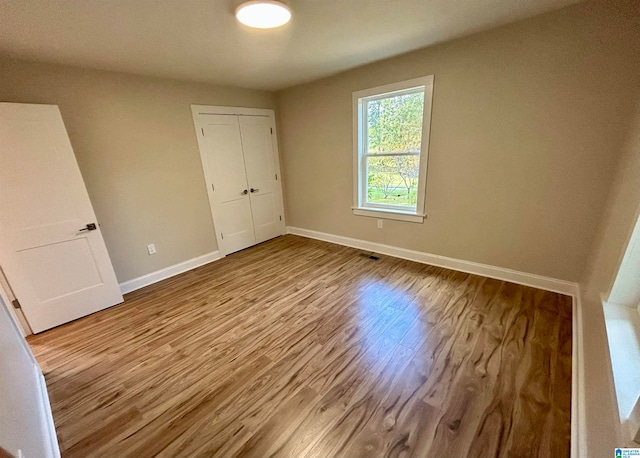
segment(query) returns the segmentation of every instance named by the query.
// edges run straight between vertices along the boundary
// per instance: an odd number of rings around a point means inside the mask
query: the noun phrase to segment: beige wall
[[[608,195],[604,211],[601,216],[592,248],[591,254],[582,278],[582,288],[583,298],[589,300],[599,300],[601,292],[608,295],[625,252],[628,241],[633,231],[640,209],[640,96],[636,101],[639,111],[630,117],[632,128],[626,138],[621,156]]]
[[[612,380],[606,331],[600,294],[608,293],[616,276],[630,237],[633,231],[640,207],[640,100],[636,100],[639,109],[637,114],[631,118],[633,128],[627,137],[599,224],[590,255],[581,281],[583,332],[583,341],[585,358],[582,362],[585,374],[585,394],[587,410],[588,443],[590,455],[596,457],[610,455],[613,442],[621,445],[624,437],[619,421]]]
[[[639,37],[630,18],[590,4],[584,4],[379,62],[331,77],[282,91],[277,96],[288,225],[352,237],[573,281],[580,279],[629,120],[640,74],[629,62],[637,58]],[[432,127],[426,202],[427,218],[424,224],[386,221],[384,229],[377,229],[375,219],[352,215],[352,92],[428,74],[435,74]]]
[[[269,92],[141,77],[62,66],[8,60],[0,57],[0,101],[11,102],[57,104],[60,108],[119,281],[125,281],[212,251],[217,249],[190,108],[190,104],[199,104],[274,108],[274,95]],[[149,257],[145,246],[150,243],[156,243],[157,254]]]
[[[640,131],[630,135],[630,126],[640,126],[634,111],[640,92],[639,23],[622,8],[617,12],[592,4],[584,4],[418,51],[280,92],[277,97],[288,224],[579,282],[583,292],[584,340],[589,456],[608,456],[617,439],[606,336],[598,294],[609,289],[640,202]],[[59,104],[120,281],[124,281],[217,249],[209,211],[189,107],[190,103],[273,108],[275,96],[271,93],[0,59],[0,101]],[[352,169],[351,92],[428,74],[435,74],[434,102],[427,196],[427,221],[423,224],[385,221],[385,229],[378,230],[374,219],[352,216]],[[145,246],[154,242],[159,254],[148,257]]]

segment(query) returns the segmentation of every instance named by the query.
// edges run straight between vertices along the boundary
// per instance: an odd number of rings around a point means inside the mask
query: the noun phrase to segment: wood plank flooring
[[[127,295],[125,303],[27,339],[45,374],[63,457],[203,457],[207,456],[278,457],[569,457],[570,441],[571,347],[571,297],[384,256],[377,261],[361,256],[359,250],[287,235]]]

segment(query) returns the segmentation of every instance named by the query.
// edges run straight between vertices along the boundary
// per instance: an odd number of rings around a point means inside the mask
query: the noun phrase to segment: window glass
[[[410,152],[419,154],[421,146],[424,102],[424,93],[422,88],[418,93],[411,93],[367,101],[367,150],[368,154],[396,152]]]
[[[423,222],[424,218],[429,130],[434,76],[428,76],[360,91],[353,93],[354,119],[354,215],[387,218],[413,222]]]

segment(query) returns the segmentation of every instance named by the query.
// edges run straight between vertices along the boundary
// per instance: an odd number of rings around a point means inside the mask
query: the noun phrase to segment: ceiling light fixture
[[[250,27],[263,29],[276,28],[288,23],[291,17],[291,11],[289,7],[280,1],[274,0],[251,0],[242,3],[236,9],[235,14],[238,21]]]

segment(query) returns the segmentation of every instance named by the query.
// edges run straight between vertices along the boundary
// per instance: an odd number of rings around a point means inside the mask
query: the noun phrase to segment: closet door
[[[215,218],[215,229],[218,234],[219,248],[223,255],[244,249],[257,243],[254,231],[249,188],[247,182],[239,122],[237,116],[223,115],[207,115],[202,131],[205,148],[202,152],[205,174],[210,187],[209,191]]]
[[[215,229],[216,238],[220,253],[223,256],[284,234],[286,227],[285,223],[274,111],[269,109],[191,105],[192,112]]]
[[[254,230],[257,244],[278,236],[284,233],[284,224],[281,212],[282,205],[279,185],[277,181],[274,160],[274,156],[271,121],[269,117],[263,116],[239,116],[239,122],[245,161],[245,166],[250,195]]]

